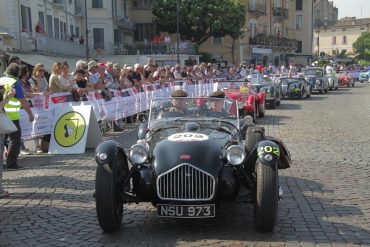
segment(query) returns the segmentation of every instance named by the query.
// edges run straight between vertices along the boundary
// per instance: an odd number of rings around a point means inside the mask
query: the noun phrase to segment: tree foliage
[[[346,49],[342,49],[340,52],[339,49],[335,49],[337,50],[333,50],[332,53],[333,57],[338,58],[349,58],[349,55],[351,54],[347,53],[347,50]]]
[[[176,20],[176,15],[177,1],[179,4],[179,30],[181,37],[200,44],[207,40],[210,36],[222,37],[228,35],[235,39],[239,37],[241,33],[241,28],[244,26],[246,13],[246,8],[241,0],[160,0],[156,0],[153,7],[153,22],[157,24],[158,30],[168,32],[171,34],[176,33],[177,29]]]
[[[370,61],[370,32],[368,32],[361,34],[361,35],[353,44],[353,49],[356,55],[356,58],[361,60]]]

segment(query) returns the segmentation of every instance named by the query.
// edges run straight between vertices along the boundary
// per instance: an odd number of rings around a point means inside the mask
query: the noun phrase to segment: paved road
[[[291,152],[293,160],[293,167],[280,173],[280,181],[284,190],[284,199],[280,204],[277,230],[269,234],[259,234],[253,228],[252,206],[243,204],[226,204],[218,212],[218,218],[198,221],[190,220],[158,219],[155,215],[155,209],[149,204],[131,204],[125,208],[123,229],[117,234],[104,234],[98,225],[92,193],[94,186],[94,176],[95,168],[92,149],[83,155],[70,155],[56,156],[46,155],[24,157],[20,162],[26,169],[12,172],[5,171],[5,186],[13,192],[9,199],[0,199],[0,246],[175,246],[355,246],[359,245],[370,246],[370,171],[369,167],[370,155],[370,84],[357,84],[355,88],[344,88],[326,95],[313,95],[308,101],[286,100],[275,110],[268,110],[266,118],[258,120],[266,129],[268,134],[284,139]],[[127,148],[134,140],[134,126],[128,126],[124,134],[107,136],[122,141]]]

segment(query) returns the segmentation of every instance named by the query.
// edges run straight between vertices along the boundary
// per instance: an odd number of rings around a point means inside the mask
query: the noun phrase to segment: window
[[[72,37],[74,34],[74,29],[73,25],[70,25],[70,36]]]
[[[333,36],[332,39],[332,44],[335,45],[336,45],[336,36]]]
[[[21,5],[21,12],[22,30],[20,31],[25,32],[32,32],[32,26],[31,13],[31,9],[28,7],[23,6],[25,5]]]
[[[59,38],[60,37],[59,34],[59,20],[58,18],[54,18],[54,36],[55,38]]]
[[[348,37],[344,36],[343,35],[342,44],[347,44],[347,38]]]
[[[257,21],[255,19],[251,19],[249,22],[250,37],[253,38],[256,36]]]
[[[38,12],[39,18],[39,22],[41,23],[43,31],[45,27],[45,25],[44,12],[40,11]]]
[[[274,0],[274,7],[278,8],[281,7],[281,1],[279,0]]]
[[[278,37],[282,36],[281,35],[281,28],[280,23],[274,23],[273,27],[274,25],[274,35]]]
[[[135,42],[136,41],[144,41],[144,39],[147,39],[149,42],[155,34],[156,32],[156,28],[155,24],[151,23],[139,23],[141,24],[136,24],[136,29],[134,35]]]
[[[114,43],[121,43],[123,42],[122,35],[122,31],[121,33],[119,29],[114,29]]]
[[[79,37],[80,36],[80,32],[79,27],[75,27],[75,35]]]
[[[302,30],[302,24],[303,26],[302,19],[302,15],[297,15],[296,18],[296,30]]]
[[[93,35],[94,49],[101,48],[99,49],[104,49],[104,29],[102,28],[93,28]]]
[[[223,41],[223,38],[221,37],[213,37],[213,45],[222,45]]]
[[[60,38],[62,39],[66,39],[66,23],[64,22],[60,22]]]
[[[92,0],[92,8],[103,8],[103,0]]]
[[[153,6],[153,1],[155,0],[133,0],[133,7],[136,8],[152,8]]]
[[[297,53],[302,53],[302,46],[303,42],[302,41],[298,41],[297,46],[296,54]]]
[[[296,10],[298,11],[302,11],[303,9],[303,7],[302,0],[296,0]]]
[[[48,35],[52,37],[53,35],[53,28],[52,17],[51,15],[47,15],[47,31]]]

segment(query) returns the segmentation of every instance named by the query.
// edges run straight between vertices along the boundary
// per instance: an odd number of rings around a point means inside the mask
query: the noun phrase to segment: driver
[[[185,100],[181,98],[185,98],[188,96],[186,92],[182,90],[175,90],[171,95],[171,105],[174,106],[170,108],[169,112],[181,112],[185,113],[186,109],[186,100]]]

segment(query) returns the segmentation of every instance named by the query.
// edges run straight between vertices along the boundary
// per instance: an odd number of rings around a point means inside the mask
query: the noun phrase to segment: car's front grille
[[[157,180],[157,189],[158,197],[163,200],[177,200],[190,201],[209,200],[213,198],[215,190],[215,180],[213,176],[189,164],[184,163],[177,166],[167,172],[160,175]]]

